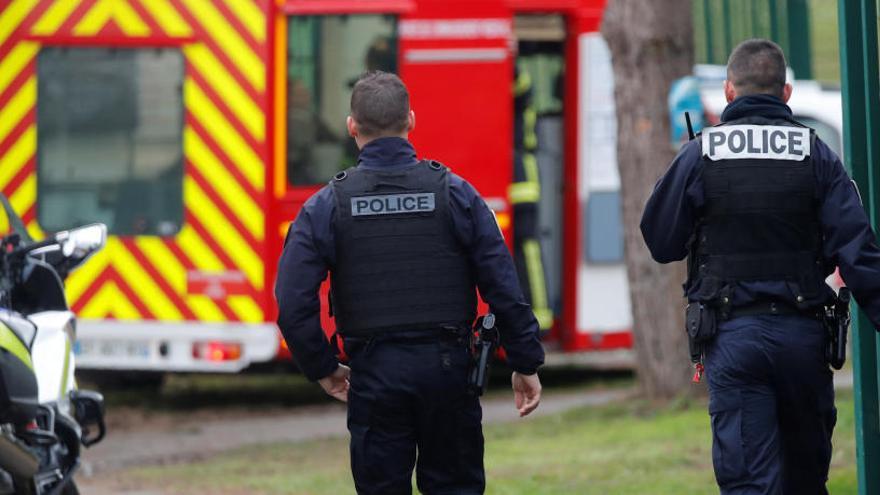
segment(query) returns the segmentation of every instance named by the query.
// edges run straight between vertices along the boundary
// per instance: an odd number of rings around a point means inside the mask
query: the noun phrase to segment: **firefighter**
[[[521,416],[529,414],[539,404],[541,388],[536,369],[544,362],[538,326],[520,290],[512,260],[490,209],[472,186],[437,162],[419,159],[407,138],[415,123],[407,89],[396,75],[377,71],[364,74],[353,87],[348,130],[361,150],[357,166],[342,172],[308,200],[289,229],[280,261],[275,292],[279,308],[278,324],[297,364],[308,378],[319,383],[329,395],[348,403],[351,465],[358,494],[409,494],[414,465],[419,489],[426,493],[479,494],[485,490],[480,401],[467,391],[467,373],[472,360],[469,349],[470,331],[476,312],[476,287],[496,315],[512,373],[515,402]],[[320,326],[318,289],[330,271],[331,308],[351,368],[340,363]]]
[[[509,188],[509,198],[514,210],[513,223],[514,253],[517,270],[522,289],[542,330],[549,330],[553,323],[553,313],[549,306],[540,242],[538,238],[539,206],[541,190],[538,164],[535,154],[537,147],[536,121],[537,117],[536,111],[532,103],[532,83],[528,72],[516,68],[514,87],[514,165],[513,182]]]
[[[787,104],[793,89],[786,81],[786,65],[782,50],[771,41],[756,39],[739,44],[729,57],[724,91],[728,104],[718,126],[705,128],[700,137],[685,144],[657,183],[642,215],[641,230],[654,259],[664,264],[688,257],[689,273],[685,287],[689,305],[688,320],[708,340],[702,351],[709,392],[715,476],[722,494],[824,495],[831,456],[831,439],[836,420],[832,374],[825,356],[830,337],[820,315],[837,297],[825,281],[835,265],[876,328],[880,320],[880,252],[857,191],[834,152],[808,128],[795,121]]]

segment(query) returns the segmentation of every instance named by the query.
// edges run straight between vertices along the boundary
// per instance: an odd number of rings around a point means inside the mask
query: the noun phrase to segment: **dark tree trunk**
[[[625,234],[625,254],[634,320],[633,325],[638,378],[646,397],[657,399],[671,398],[689,390],[691,369],[688,357],[683,321],[684,303],[681,286],[685,273],[683,263],[661,265],[653,261],[640,233],[639,224],[643,208],[656,180],[664,173],[675,153],[670,144],[670,129],[667,99],[671,82],[692,72],[693,44],[691,0],[609,0],[602,26],[602,32],[611,50],[615,82],[615,96],[618,127],[618,153]]]

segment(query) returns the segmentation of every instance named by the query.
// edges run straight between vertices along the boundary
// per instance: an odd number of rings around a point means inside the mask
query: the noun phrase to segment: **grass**
[[[840,85],[840,60],[838,30],[838,6],[836,0],[809,0],[810,12],[811,40],[813,78],[823,83],[834,85]]]
[[[656,410],[640,401],[595,408],[583,408],[556,415],[505,425],[492,425],[485,428],[488,494],[611,494],[618,495],[673,494],[680,495],[717,493],[711,466],[711,435],[704,401],[681,403]],[[118,474],[126,485],[119,488],[160,488],[171,493],[336,494],[354,493],[348,466],[347,443],[343,438],[294,444],[282,444],[245,449],[191,464],[142,468]],[[835,448],[828,490],[835,495],[856,494],[852,393],[844,392],[838,398],[839,417],[834,439]]]

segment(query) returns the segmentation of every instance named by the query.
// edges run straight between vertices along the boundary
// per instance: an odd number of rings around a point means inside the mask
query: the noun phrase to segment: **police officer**
[[[341,173],[307,201],[289,230],[279,265],[276,295],[279,306],[278,324],[302,372],[336,399],[348,402],[351,466],[359,494],[409,494],[414,464],[419,490],[429,494],[479,494],[485,490],[480,403],[467,390],[469,328],[476,313],[476,287],[496,316],[510,366],[516,406],[523,417],[539,404],[541,388],[536,372],[544,357],[537,323],[519,288],[514,265],[490,209],[472,186],[437,162],[419,159],[406,137],[416,124],[406,87],[396,75],[377,71],[364,74],[353,87],[348,130],[361,150],[357,166]],[[318,289],[330,271],[331,309],[352,369],[340,363],[320,326]]]
[[[641,230],[654,259],[664,264],[688,257],[689,275],[684,289],[691,306],[702,304],[715,315],[716,333],[703,352],[708,382],[715,476],[723,494],[768,494],[803,495],[824,494],[831,455],[831,438],[836,419],[832,374],[825,358],[827,333],[816,314],[836,296],[824,281],[835,267],[876,326],[880,321],[880,253],[856,189],[836,155],[811,130],[794,120],[787,103],[793,87],[786,83],[786,63],[781,49],[771,41],[756,39],[743,42],[730,54],[724,90],[728,104],[718,126],[703,129],[702,135],[684,146],[656,185],[643,214]]]

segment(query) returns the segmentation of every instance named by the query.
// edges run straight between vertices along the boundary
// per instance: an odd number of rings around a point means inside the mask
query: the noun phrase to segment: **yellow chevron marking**
[[[211,299],[206,296],[196,295],[187,295],[186,280],[186,269],[162,241],[154,237],[138,237],[136,243],[151,263],[169,284],[175,292],[183,296],[184,301],[199,321],[226,321],[225,316]]]
[[[255,39],[261,43],[265,41],[266,21],[264,14],[256,4],[251,0],[224,0],[227,6],[236,16]]]
[[[15,29],[17,29],[24,18],[37,4],[37,0],[16,0],[11,3],[0,14],[0,46],[5,42]]]
[[[112,19],[127,36],[146,36],[152,33],[149,28],[126,0],[99,0],[76,25],[73,30],[74,34],[81,36],[91,36],[96,34]]]
[[[241,321],[251,323],[255,323],[262,322],[264,317],[262,309],[258,306],[252,298],[248,296],[238,295],[229,296],[227,300],[230,307],[239,319]]]
[[[35,125],[31,125],[8,150],[4,155],[0,156],[0,189],[3,189],[28,160],[33,156],[36,150],[36,130]]]
[[[25,116],[28,111],[32,109],[36,101],[37,90],[36,87],[36,79],[33,75],[9,101],[5,107],[0,107],[0,142],[3,141],[14,127]]]
[[[216,322],[227,321],[225,314],[217,307],[216,303],[207,296],[203,295],[191,295],[186,297],[186,302],[199,320],[204,321]]]
[[[242,270],[254,287],[259,290],[263,288],[263,268],[262,261],[252,248],[240,235],[191,177],[184,177],[184,199],[189,211],[197,217],[200,222],[223,248],[238,268]]]
[[[46,237],[43,231],[36,220],[32,220],[26,227],[28,232],[32,239],[36,241],[41,241]]]
[[[73,271],[65,282],[65,289],[68,300],[72,306],[76,303],[90,286],[108,266],[110,258],[108,250],[105,248],[98,251],[79,267]]]
[[[4,58],[0,59],[0,95],[4,92],[11,82],[23,69],[29,63],[30,63],[39,51],[39,44],[32,42],[18,42],[13,48]]]
[[[262,142],[265,137],[265,114],[228,72],[225,67],[213,54],[210,50],[200,43],[185,46],[184,51],[188,60],[199,72],[229,107],[242,124],[253,136],[258,141]]]
[[[9,201],[14,210],[21,215],[29,209],[35,203],[36,197],[36,175],[31,173],[9,198]]]
[[[177,239],[178,244],[183,251],[192,261],[198,270],[220,272],[225,270],[224,265],[205,242],[200,237],[191,226],[185,224],[178,234]]]
[[[113,266],[120,275],[128,284],[156,319],[178,321],[184,318],[175,305],[171,302],[162,290],[134,257],[118,239],[111,236],[105,249],[111,252]]]
[[[238,67],[241,73],[259,93],[265,90],[265,72],[262,60],[258,57],[242,39],[233,27],[229,25],[226,19],[214,6],[209,0],[183,0],[191,12],[198,20],[219,46]]]
[[[265,181],[263,163],[254,151],[232,126],[201,89],[191,78],[186,78],[184,85],[184,100],[192,113],[211,135],[215,137],[218,144],[250,183],[260,192],[264,191]]]
[[[83,308],[80,312],[79,316],[83,318],[100,319],[110,316],[120,320],[135,320],[142,319],[142,315],[138,311],[129,301],[114,282],[108,281],[98,291]]]
[[[160,239],[156,237],[151,237],[141,236],[136,238],[136,244],[153,266],[177,294],[183,295],[186,294],[186,270],[180,262]]]
[[[224,166],[190,126],[184,128],[184,149],[191,162],[224,199],[226,203],[236,216],[254,237],[257,241],[262,241],[264,237],[264,216],[262,211]]]
[[[79,4],[79,2],[67,0],[56,0],[44,13],[38,21],[34,25],[31,32],[37,35],[49,35],[54,34],[69,17]]]
[[[181,17],[174,7],[166,0],[145,0],[140,3],[151,15],[168,36],[177,37],[183,37],[192,35],[192,29]]]

